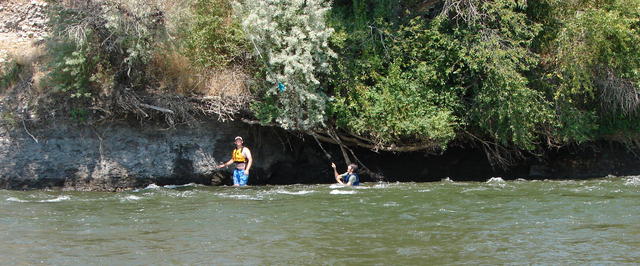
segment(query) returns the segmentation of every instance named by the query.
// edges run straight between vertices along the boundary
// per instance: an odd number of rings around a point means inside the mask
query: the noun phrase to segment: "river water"
[[[0,191],[0,265],[39,264],[94,264],[109,265],[132,264],[296,264],[501,264],[505,263],[578,264],[607,264],[640,263],[640,177],[613,177],[583,181],[504,181],[494,178],[487,182],[452,182],[448,180],[434,183],[367,183],[359,188],[343,188],[333,185],[266,186],[241,188],[192,185],[159,187],[152,185],[144,189],[118,193],[44,191]]]

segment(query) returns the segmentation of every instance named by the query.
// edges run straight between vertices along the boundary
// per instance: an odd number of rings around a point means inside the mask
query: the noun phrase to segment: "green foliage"
[[[616,131],[626,128],[618,125],[633,123],[638,112],[639,101],[637,95],[640,84],[640,21],[640,3],[636,1],[621,0],[603,1],[570,1],[546,0],[539,2],[535,9],[531,11],[532,17],[545,24],[545,28],[538,41],[539,50],[543,59],[543,66],[536,75],[554,102],[561,125],[557,131],[559,137],[564,140],[584,141],[606,135],[614,135]],[[612,119],[622,121],[611,123]]]
[[[619,140],[622,136],[622,140],[631,139],[636,139],[636,141],[639,136],[640,130],[640,117],[634,116],[630,117],[622,114],[611,114],[606,117],[607,119],[603,119],[600,127],[597,133],[602,136],[614,136],[614,139]]]
[[[247,59],[256,61],[254,91],[258,99],[250,105],[253,115],[264,123],[274,123],[286,129],[317,130],[330,126],[380,147],[425,144],[444,149],[453,142],[471,136],[515,150],[534,150],[545,144],[579,143],[614,136],[639,136],[640,100],[640,0],[486,0],[445,0],[434,6],[440,13],[436,17],[421,10],[426,1],[410,0],[337,0],[332,2],[320,0],[276,0],[232,2],[228,0],[194,0],[187,26],[177,34],[186,55],[199,66],[211,69],[245,65]],[[51,83],[74,99],[92,97],[126,88],[136,90],[149,83],[145,68],[151,56],[167,37],[162,14],[152,5],[133,6],[121,0],[108,0],[70,8],[57,3],[52,5],[52,36],[47,45],[51,56]],[[3,72],[3,85],[15,73],[9,68]]]
[[[203,66],[211,68],[220,68],[232,63],[241,63],[244,56],[250,48],[247,43],[241,26],[236,20],[233,15],[233,9],[230,0],[197,0],[193,6],[193,16],[189,26],[186,32],[182,33],[187,55],[195,62]]]
[[[281,117],[280,110],[277,106],[277,100],[273,97],[268,97],[258,101],[252,103],[250,107],[252,111],[258,120],[263,123],[266,124],[276,120],[280,115]]]
[[[3,65],[0,69],[0,91],[9,88],[13,84],[18,81],[20,74],[23,70],[24,66],[18,63],[12,60]]]
[[[7,111],[4,111],[0,112],[0,124],[6,125],[10,127],[14,127],[14,128],[18,126],[18,121],[16,116],[13,112]]]
[[[575,142],[580,143],[595,139],[598,128],[597,119],[598,118],[594,111],[588,111],[580,110],[571,105],[567,106],[557,107],[558,111],[559,126],[558,126],[556,135],[560,138],[561,143]]]
[[[613,1],[614,4],[597,8],[587,8],[576,11],[575,15],[564,18],[564,23],[553,45],[554,50],[553,59],[556,64],[552,73],[560,86],[555,92],[555,98],[560,98],[564,96],[578,96],[577,101],[585,101],[594,100],[597,94],[600,81],[606,81],[606,72],[610,72],[620,78],[629,79],[636,82],[640,80],[640,62],[638,58],[640,54],[640,36],[639,31],[640,13],[638,3],[627,6],[620,5],[620,1]],[[635,9],[637,12],[629,12]]]
[[[86,121],[89,113],[86,108],[72,108],[70,111],[70,115],[71,119],[77,122],[81,123]]]
[[[246,41],[252,45],[265,73],[266,80],[259,93],[264,98],[275,98],[275,107],[281,110],[275,120],[278,125],[286,129],[297,129],[308,130],[322,127],[326,119],[326,96],[320,80],[322,76],[330,72],[329,60],[334,57],[334,53],[328,46],[328,39],[334,30],[325,23],[326,14],[329,9],[329,2],[324,0],[308,0],[304,1],[292,0],[279,1],[274,0],[264,1],[246,1],[243,5],[238,4],[235,9],[242,20],[242,25],[247,37]]]
[[[346,125],[356,133],[370,136],[378,143],[382,145],[393,144],[394,141],[420,142],[428,140],[445,147],[447,143],[455,137],[454,130],[457,120],[452,111],[439,103],[442,96],[428,90],[421,90],[425,80],[420,80],[420,75],[429,75],[429,69],[418,69],[415,73],[407,72],[403,73],[397,65],[392,65],[387,77],[383,78],[375,87],[362,92],[351,106],[352,113],[345,114]]]
[[[545,98],[543,92],[531,88],[525,75],[537,61],[537,56],[530,51],[532,40],[540,29],[539,25],[531,23],[524,12],[524,4],[511,1],[478,1],[473,12],[481,12],[476,19],[446,12],[440,17],[426,24],[421,16],[408,22],[387,17],[371,18],[375,32],[364,34],[362,30],[354,30],[356,34],[334,37],[334,44],[340,47],[336,75],[333,80],[336,91],[335,110],[341,127],[372,138],[380,145],[402,143],[431,142],[443,148],[456,137],[456,130],[468,128],[482,135],[487,135],[506,145],[514,145],[523,149],[534,149],[543,127],[554,122],[550,104]]]
[[[91,58],[87,58],[88,52],[83,50],[87,48],[79,48],[73,43],[60,43],[56,45],[50,45],[49,49],[53,57],[50,66],[52,70],[49,75],[49,80],[47,82],[53,86],[57,90],[68,93],[71,98],[91,97],[90,86],[90,79],[93,63]]]
[[[50,69],[48,84],[58,90],[66,93],[72,98],[87,98],[96,97],[101,93],[109,96],[113,95],[112,91],[123,87],[136,89],[142,87],[146,84],[145,73],[145,67],[155,49],[165,37],[163,24],[162,13],[155,6],[114,0],[96,2],[90,1],[70,7],[58,1],[53,1],[50,5],[49,22],[52,32],[47,43],[47,49],[51,58],[49,65]]]
[[[465,75],[467,79],[467,86],[471,88],[472,104],[469,108],[470,114],[470,124],[482,130],[504,145],[514,145],[522,149],[531,150],[535,148],[537,139],[543,134],[541,130],[545,124],[553,123],[554,119],[551,107],[543,92],[530,87],[525,73],[538,63],[537,57],[531,50],[532,41],[539,31],[541,26],[530,22],[524,12],[525,4],[520,2],[496,0],[479,3],[477,12],[481,14],[477,20],[464,23],[450,19],[450,26],[453,34],[464,43],[464,60],[468,71]]]
[[[456,63],[458,54],[452,50],[456,46],[456,42],[427,27],[421,20],[416,19],[397,30],[397,33],[387,39],[382,38],[378,48],[375,44],[363,49],[369,50],[381,49],[387,56],[381,56],[374,53],[353,53],[364,55],[354,60],[360,63],[353,64],[340,60],[337,67],[342,70],[335,73],[335,87],[338,94],[334,103],[334,113],[338,120],[338,125],[349,131],[372,138],[379,145],[387,145],[417,142],[431,142],[436,146],[445,147],[455,136],[455,129],[463,122],[455,113],[460,107],[461,88],[447,82],[457,78],[459,67]],[[391,26],[380,22],[381,34],[390,36]],[[358,72],[364,73],[353,80],[348,77]]]

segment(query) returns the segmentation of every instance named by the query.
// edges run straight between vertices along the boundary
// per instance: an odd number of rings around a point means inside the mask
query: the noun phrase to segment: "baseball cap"
[[[238,140],[238,139],[242,141],[243,141],[242,137],[238,136],[237,137],[236,136],[234,140]]]

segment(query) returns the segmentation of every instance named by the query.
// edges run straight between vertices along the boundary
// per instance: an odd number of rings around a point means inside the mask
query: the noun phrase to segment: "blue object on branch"
[[[279,92],[284,92],[286,89],[286,87],[283,83],[279,82],[278,83],[278,88]]]

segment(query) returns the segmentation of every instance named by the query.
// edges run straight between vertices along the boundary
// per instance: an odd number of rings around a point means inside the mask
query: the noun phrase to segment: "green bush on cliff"
[[[18,81],[20,73],[22,72],[24,66],[13,60],[9,61],[0,66],[0,92],[1,92],[10,87],[14,83]]]
[[[49,50],[53,57],[50,65],[52,72],[50,73],[48,82],[57,90],[68,93],[71,98],[91,97],[90,86],[90,81],[92,74],[93,66],[97,64],[97,57],[91,57],[86,47],[77,46],[75,43],[56,43],[55,45],[50,43]]]
[[[247,37],[246,42],[253,47],[256,59],[262,65],[265,82],[258,85],[258,93],[262,98],[271,99],[252,106],[260,113],[278,108],[279,112],[274,112],[269,115],[262,115],[263,120],[270,117],[275,118],[273,122],[286,129],[294,129],[309,130],[322,127],[327,117],[325,113],[327,97],[321,81],[324,75],[330,72],[329,60],[335,55],[328,45],[328,39],[333,32],[333,28],[326,26],[326,13],[330,10],[329,2],[324,0],[310,0],[304,1],[286,0],[284,1],[246,1],[242,4],[238,4],[235,9],[242,21],[242,25]],[[276,108],[270,108],[265,105],[271,105]]]
[[[396,144],[422,142],[431,142],[436,146],[445,147],[455,136],[455,130],[462,122],[455,113],[460,106],[460,88],[446,82],[456,76],[456,53],[445,53],[457,44],[442,38],[441,34],[428,28],[421,20],[414,20],[406,26],[402,26],[391,36],[391,28],[384,29],[382,34],[387,34],[383,49],[386,55],[367,55],[370,51],[379,48],[374,46],[367,48],[372,50],[354,54],[362,54],[361,58],[356,58],[354,62],[369,61],[373,64],[355,64],[339,59],[338,68],[354,68],[343,71],[336,71],[335,86],[336,94],[333,109],[341,128],[371,139],[378,145],[382,146]],[[353,80],[348,78],[355,72],[364,73]],[[379,27],[392,27],[386,24]],[[357,42],[360,40],[349,40],[349,42]],[[367,71],[359,72],[367,67]]]
[[[431,142],[435,146],[446,147],[450,141],[467,133],[490,142],[517,149],[532,150],[542,145],[589,141],[603,136],[635,132],[630,126],[637,118],[640,53],[639,10],[637,1],[561,1],[551,0],[535,2],[499,0],[485,1],[471,1],[443,0],[443,10],[436,19],[427,19],[421,13],[397,12],[398,6],[411,7],[411,1],[363,1],[334,4],[331,21],[336,33],[332,38],[338,57],[334,64],[335,71],[328,81],[334,90],[332,110],[338,126],[343,130],[371,140],[380,146]]]
[[[240,24],[234,17],[232,5],[230,0],[198,0],[193,4],[191,21],[186,32],[182,33],[186,54],[196,63],[204,67],[215,68],[226,67],[229,63],[242,64],[246,53],[252,49],[245,39],[244,33]]]
[[[535,149],[540,137],[545,135],[544,128],[555,123],[551,106],[541,90],[531,86],[526,76],[527,72],[538,64],[538,56],[532,52],[532,42],[540,30],[540,25],[532,22],[525,13],[527,6],[525,1],[494,0],[496,1],[481,1],[474,7],[469,6],[457,12],[468,12],[470,17],[463,19],[452,10],[447,13],[449,30],[453,37],[463,42],[464,81],[460,86],[468,88],[465,93],[469,98],[466,109],[471,130],[491,137],[500,144],[528,150]]]
[[[555,22],[557,28],[548,31],[552,39],[541,48],[545,65],[544,77],[563,121],[575,119],[564,115],[583,117],[580,124],[584,124],[584,128],[592,137],[597,137],[595,130],[599,128],[599,134],[615,134],[618,130],[627,131],[628,127],[622,125],[636,121],[640,103],[637,95],[640,85],[640,2],[624,0],[610,1],[588,1],[581,2],[547,0],[544,20]],[[573,127],[575,126],[565,123],[564,127]],[[565,134],[565,128],[559,131]],[[566,112],[566,108],[572,109]]]
[[[390,18],[389,13],[371,12],[387,15],[369,20],[372,30],[353,28],[345,30],[346,41],[337,42],[344,49],[336,50],[339,54],[336,75],[332,80],[336,90],[334,109],[341,127],[366,137],[371,137],[379,145],[425,142],[430,142],[443,148],[465,128],[479,135],[489,137],[505,145],[513,145],[523,149],[533,149],[545,125],[553,123],[553,117],[549,102],[545,99],[542,91],[531,88],[525,75],[537,62],[537,56],[530,51],[531,42],[539,30],[539,26],[530,22],[525,13],[526,5],[508,1],[473,1],[477,6],[460,6],[455,10],[446,10],[437,18],[427,23],[422,16],[409,21]],[[462,12],[472,12],[464,8],[473,8],[473,17],[468,17]]]
[[[158,44],[165,38],[162,12],[152,6],[114,1],[104,1],[98,2],[88,1],[72,6],[67,6],[60,2],[52,2],[50,6],[49,23],[52,30],[47,46],[51,59],[49,65],[51,69],[48,82],[51,86],[69,94],[73,98],[83,97],[92,98],[100,96],[112,96],[115,91],[124,88],[137,89],[145,85],[145,67]]]
[[[453,142],[473,140],[511,150],[535,150],[545,145],[560,145],[603,138],[626,139],[638,136],[640,69],[640,2],[632,0],[597,1],[451,0],[429,2],[409,0],[305,1],[244,1],[234,6],[230,0],[194,0],[186,28],[176,35],[186,54],[198,66],[211,69],[257,63],[257,69],[246,71],[256,81],[252,85],[257,99],[251,106],[254,116],[264,122],[274,122],[282,128],[311,131],[334,129],[372,147],[383,148],[417,145],[445,149]],[[168,49],[171,45],[161,45],[167,38],[163,14],[150,5],[140,9],[111,0],[70,7],[54,3],[51,23],[53,33],[48,45],[51,56],[51,82],[74,99],[116,94],[128,90],[136,91],[150,83],[146,67],[152,54]]]

